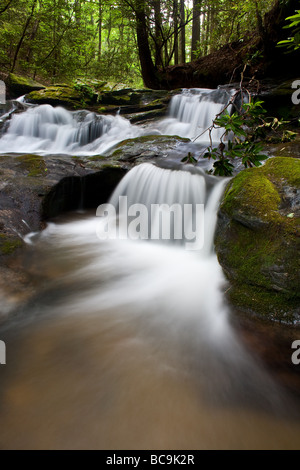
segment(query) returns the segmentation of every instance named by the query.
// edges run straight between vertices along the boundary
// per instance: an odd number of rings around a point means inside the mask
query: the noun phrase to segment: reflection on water
[[[278,386],[259,363],[244,348],[231,325],[231,315],[224,302],[221,290],[227,289],[222,272],[214,256],[201,259],[194,253],[170,246],[161,246],[145,242],[121,241],[99,241],[96,236],[96,218],[80,216],[78,220],[49,225],[45,232],[32,237],[24,262],[35,284],[37,296],[2,327],[0,336],[7,344],[7,366],[0,366],[0,448],[5,449],[154,449],[158,450],[195,449],[277,449],[300,448],[300,422],[291,397]]]

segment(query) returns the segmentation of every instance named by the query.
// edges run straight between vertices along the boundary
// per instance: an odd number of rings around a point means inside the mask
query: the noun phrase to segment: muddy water
[[[31,237],[24,259],[24,270],[31,276],[36,295],[4,323],[0,330],[0,338],[7,343],[7,364],[0,367],[0,448],[5,449],[154,449],[158,450],[223,449],[297,449],[300,445],[299,401],[276,373],[276,363],[273,369],[271,355],[263,361],[257,344],[263,345],[265,352],[273,341],[261,329],[260,336],[242,323],[236,326],[222,293],[228,287],[214,256],[203,259],[180,249],[135,241],[99,241],[95,235],[97,222],[94,217],[81,215],[73,219],[50,224],[44,233]]]

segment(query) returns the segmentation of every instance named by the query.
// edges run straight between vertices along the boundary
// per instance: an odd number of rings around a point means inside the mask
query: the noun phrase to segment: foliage
[[[191,152],[188,152],[188,155],[182,159],[183,164],[184,163],[191,164],[196,164],[197,162],[196,158],[193,156]]]
[[[264,139],[271,133],[276,134],[274,138],[278,139],[277,133],[279,133],[281,142],[292,140],[297,134],[287,130],[282,130],[282,126],[287,123],[276,118],[265,117],[266,111],[263,107],[263,101],[250,99],[242,104],[240,108],[232,113],[228,111],[229,106],[233,104],[238,94],[244,95],[243,91],[239,90],[216,118],[210,128],[207,129],[210,137],[210,145],[202,155],[202,157],[214,160],[212,173],[217,176],[231,176],[234,169],[234,160],[238,160],[247,168],[261,166],[263,161],[267,159],[267,155],[263,154],[263,146],[261,142]],[[224,129],[219,145],[215,148],[212,138],[212,131],[219,128]],[[188,157],[183,158],[182,162],[189,163],[196,163]]]
[[[200,56],[215,50],[229,41],[240,40],[256,25],[257,4],[260,17],[273,6],[275,0],[248,1],[238,0],[198,0],[197,16],[187,0],[115,0],[21,0],[7,0],[0,6],[0,64],[2,71],[24,73],[40,80],[46,79],[49,83],[56,83],[60,81],[70,82],[74,79],[100,77],[104,80],[120,81],[136,87],[142,85],[141,76],[141,51],[139,55],[137,31],[139,23],[138,12],[142,11],[144,18],[144,33],[148,40],[151,56],[155,67],[165,67],[172,64],[185,61],[180,45],[185,44],[185,56],[188,61],[191,57],[191,35],[192,27],[198,27],[197,55]]]
[[[286,18],[287,21],[291,21],[289,25],[284,26],[285,29],[290,28],[292,29],[292,36],[285,40],[280,41],[278,44],[279,47],[287,47],[287,48],[289,52],[300,48],[300,10],[296,10],[296,11],[295,15]]]

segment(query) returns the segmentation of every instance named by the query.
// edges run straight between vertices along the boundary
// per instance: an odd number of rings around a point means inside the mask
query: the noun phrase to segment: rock
[[[0,235],[5,236],[5,246],[1,254],[7,254],[8,248],[7,242],[9,237],[21,239],[26,233],[39,230],[43,227],[44,221],[65,211],[81,208],[95,208],[100,204],[106,201],[115,186],[126,172],[126,167],[121,164],[117,164],[113,158],[100,157],[92,159],[85,157],[76,157],[61,155],[50,156],[28,155],[0,155],[0,162],[1,167],[0,176]]]
[[[300,321],[300,266],[299,262],[300,240],[300,160],[293,158],[276,157],[269,159],[263,167],[244,170],[231,180],[227,187],[219,210],[215,241],[216,250],[219,261],[231,284],[228,294],[232,303],[241,309],[265,316],[269,319],[293,323]]]
[[[42,156],[33,154],[17,155],[0,155],[0,256],[8,255],[21,246],[23,236],[32,231],[37,231],[43,228],[45,221],[66,211],[96,208],[99,204],[107,202],[112,192],[125,173],[136,164],[146,161],[153,161],[164,157],[166,152],[173,152],[180,145],[186,143],[188,139],[155,135],[126,140],[120,143],[105,156],[98,155],[90,157],[86,156],[50,155]]]
[[[99,114],[114,114],[119,113],[127,117],[134,122],[141,122],[147,120],[151,120],[156,117],[160,117],[166,113],[168,104],[172,94],[163,90],[157,91],[145,89],[137,90],[131,88],[100,82],[91,81],[87,83],[80,82],[72,86],[63,84],[52,86],[26,94],[26,101],[33,104],[49,104],[53,106],[63,106],[70,110],[87,109],[95,112]]]
[[[45,88],[43,85],[29,78],[10,73],[7,77],[5,81],[7,88],[7,99],[14,99],[19,97],[23,95],[37,90],[41,90]]]
[[[144,136],[125,140],[120,143],[109,152],[109,155],[114,159],[120,162],[126,162],[133,164],[142,163],[146,161],[155,161],[166,158],[168,156],[175,154],[178,148],[189,143],[190,139],[178,137],[179,136],[151,135]]]
[[[117,163],[113,158],[101,157],[88,158],[59,155],[52,156],[26,155],[0,155],[0,292],[1,296],[0,319],[8,314],[28,299],[35,290],[30,275],[24,267],[24,236],[30,232],[42,230],[49,219],[58,215],[63,212],[80,209],[92,209],[107,201],[112,191],[127,171],[126,165]]]
[[[262,81],[262,91],[256,95],[256,98],[264,101],[263,107],[267,110],[267,116],[273,116],[283,120],[298,121],[300,114],[300,105],[297,105],[292,101],[293,95],[296,90],[292,85],[297,81],[297,77],[283,82],[273,80],[273,81],[268,80]]]
[[[33,91],[26,95],[25,98],[27,102],[35,104],[49,104],[53,106],[61,106],[65,107],[70,110],[79,109],[83,108],[87,106],[86,98],[84,93],[77,90],[73,87],[66,85],[57,85],[55,86],[51,86],[37,91]]]

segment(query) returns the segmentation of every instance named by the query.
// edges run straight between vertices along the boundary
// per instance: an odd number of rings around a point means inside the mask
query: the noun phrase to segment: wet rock
[[[269,159],[263,167],[244,170],[231,180],[228,185],[219,210],[215,242],[218,259],[231,283],[231,287],[228,292],[231,301],[241,309],[248,310],[278,321],[293,322],[300,322],[300,264],[299,260],[300,244],[300,206],[299,202],[300,182],[300,159],[274,157]]]
[[[182,146],[190,142],[190,139],[178,137],[179,136],[151,135],[144,136],[125,140],[118,144],[109,154],[112,158],[121,162],[126,162],[133,164],[142,163],[146,161],[152,161],[163,160],[172,155]]]

